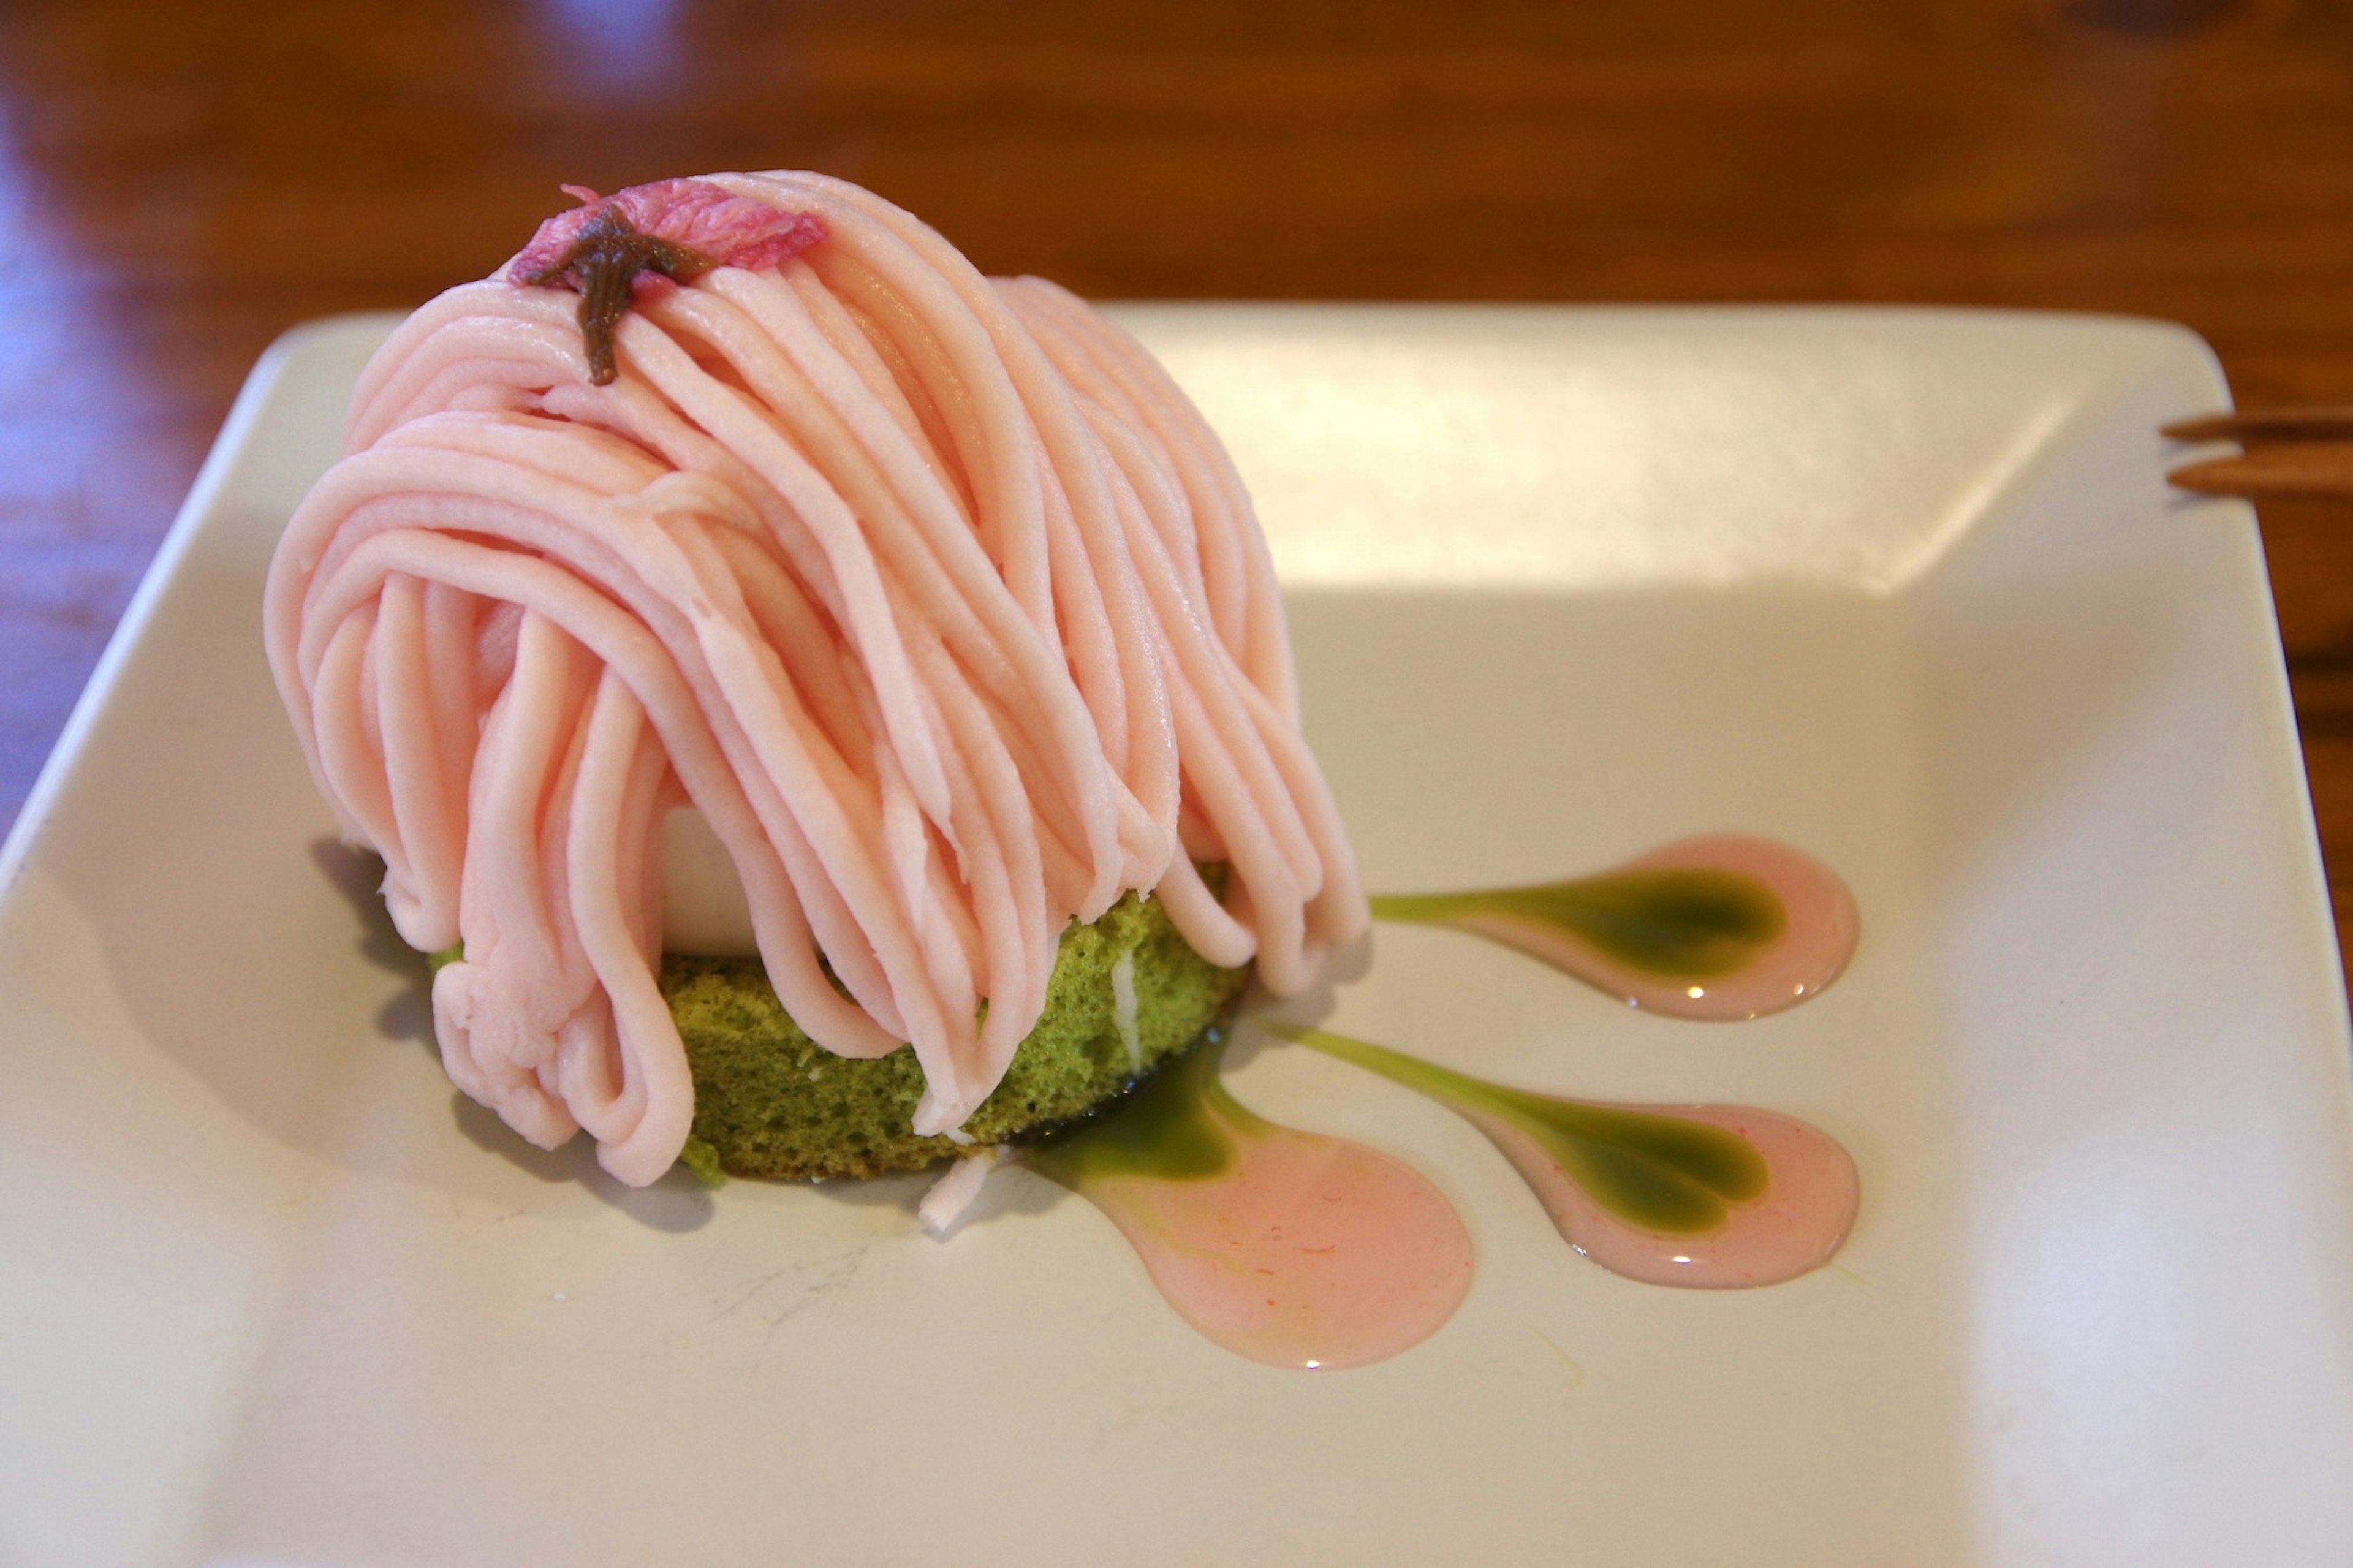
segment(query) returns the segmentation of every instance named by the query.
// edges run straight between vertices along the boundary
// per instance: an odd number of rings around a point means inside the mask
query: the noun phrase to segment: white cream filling
[[[997,1166],[1006,1151],[1000,1146],[982,1149],[978,1152],[958,1158],[948,1172],[932,1185],[919,1205],[918,1215],[926,1230],[935,1238],[944,1239],[976,1201],[988,1174]]]
[[[1134,956],[1132,951],[1122,954],[1111,970],[1114,1008],[1114,1024],[1128,1054],[1132,1072],[1140,1075],[1145,1065],[1138,1022],[1138,999],[1134,983]]]
[[[755,956],[758,951],[747,897],[730,855],[702,813],[690,805],[673,809],[661,825],[663,886],[663,951],[707,956]]]

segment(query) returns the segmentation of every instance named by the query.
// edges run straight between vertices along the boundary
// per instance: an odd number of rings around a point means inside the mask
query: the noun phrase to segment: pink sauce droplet
[[[1122,1230],[1172,1309],[1213,1342],[1253,1361],[1295,1369],[1338,1369],[1381,1361],[1420,1342],[1450,1320],[1468,1292],[1474,1270],[1472,1241],[1452,1205],[1425,1177],[1390,1155],[1346,1140],[1279,1126],[1247,1110],[1226,1091],[1217,1074],[1222,1047],[1214,1044],[1171,1066],[1102,1121],[1029,1154],[1032,1166],[1092,1202]]]
[[[1683,1018],[1715,1022],[1752,1018],[1796,1005],[1831,984],[1851,960],[1859,937],[1859,916],[1852,895],[1834,872],[1794,847],[1746,835],[1716,834],[1681,839],[1594,876],[1526,887],[1375,898],[1377,918],[1451,926],[1517,948],[1640,1008]]]
[[[1503,1152],[1542,1202],[1559,1233],[1577,1250],[1614,1272],[1650,1283],[1724,1289],[1778,1283],[1821,1267],[1842,1247],[1858,1214],[1861,1188],[1852,1158],[1835,1141],[1808,1122],[1765,1110],[1728,1105],[1640,1106],[1568,1100],[1494,1084],[1365,1041],[1314,1029],[1295,1029],[1289,1037],[1425,1094],[1463,1115]]]
[[[1719,1125],[1746,1140],[1762,1155],[1770,1172],[1765,1194],[1750,1205],[1730,1205],[1725,1225],[1709,1234],[1674,1235],[1643,1228],[1616,1215],[1571,1176],[1535,1135],[1498,1115],[1465,1110],[1465,1115],[1505,1154],[1544,1205],[1562,1237],[1588,1258],[1620,1275],[1649,1283],[1698,1289],[1734,1289],[1778,1283],[1819,1268],[1841,1250],[1859,1211],[1860,1185],[1853,1162],[1842,1146],[1810,1123],[1767,1110],[1727,1105],[1612,1107]]]

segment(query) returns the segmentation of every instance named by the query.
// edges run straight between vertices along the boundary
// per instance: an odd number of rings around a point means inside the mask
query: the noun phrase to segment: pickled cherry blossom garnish
[[[571,287],[581,294],[578,316],[594,385],[607,384],[617,377],[613,334],[630,305],[722,265],[754,268],[776,266],[827,237],[825,225],[815,215],[781,211],[763,202],[738,196],[706,180],[675,179],[627,188],[607,198],[585,186],[563,186],[584,205],[545,221],[507,268],[507,277],[520,287]]]
[[[1117,1109],[1071,1135],[1025,1152],[1029,1165],[1094,1203],[1126,1236],[1161,1293],[1182,1318],[1219,1346],[1262,1363],[1301,1369],[1341,1369],[1383,1360],[1418,1344],[1450,1320],[1468,1292],[1473,1274],[1472,1241],[1452,1205],[1424,1176],[1389,1155],[1347,1140],[1279,1126],[1247,1110],[1224,1088],[1219,1077],[1223,1041],[1214,1040],[1162,1070]]]
[[[1852,895],[1833,871],[1793,847],[1746,835],[1716,834],[1680,839],[1601,874],[1538,885],[1448,893],[1376,896],[1371,902],[1377,919],[1450,926],[1515,947],[1638,1007],[1682,1018],[1718,1021],[1752,1018],[1788,1008],[1826,988],[1843,970],[1856,948],[1860,921]]]
[[[1859,1210],[1859,1184],[1852,1160],[1839,1143],[1808,1122],[1770,1111],[1728,1104],[1638,1106],[1569,1100],[1507,1088],[1362,1040],[1317,1029],[1283,1028],[1285,1037],[1426,1095],[1465,1117],[1498,1147],[1541,1201],[1559,1233],[1577,1251],[1613,1272],[1652,1284],[1725,1289],[1777,1283],[1819,1268],[1842,1247]]]

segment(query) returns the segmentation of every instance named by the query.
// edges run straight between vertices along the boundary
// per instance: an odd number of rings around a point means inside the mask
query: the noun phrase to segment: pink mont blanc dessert
[[[1057,1007],[1089,1010],[1129,1052],[1102,1082],[1124,1089],[1150,1065],[1137,1041],[1172,968],[1143,969],[1142,910],[1174,931],[1179,959],[1293,994],[1367,918],[1348,844],[1300,725],[1283,609],[1248,496],[1215,435],[1166,373],[1125,333],[1051,282],[986,277],[916,218],[857,186],[807,173],[714,174],[579,196],[492,279],[449,290],[396,329],[357,384],[343,457],[292,518],[269,574],[265,632],[275,677],[316,779],[349,837],[383,856],[385,900],[404,939],[437,957],[432,1014],[449,1078],[542,1147],[587,1130],[614,1176],[642,1185],[678,1162],[729,1079],[681,1035],[685,988],[665,954],[734,962],[818,1065],[904,1067],[903,1133],[926,1159],[1010,1123],[975,1119]],[[1064,953],[1091,931],[1103,983]]]

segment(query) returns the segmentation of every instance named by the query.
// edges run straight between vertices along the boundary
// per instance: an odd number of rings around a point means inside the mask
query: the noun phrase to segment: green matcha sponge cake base
[[[910,1128],[925,1080],[910,1047],[871,1060],[839,1058],[812,1041],[781,1007],[758,959],[671,955],[664,958],[659,984],[683,1038],[694,1082],[695,1113],[685,1162],[708,1180],[719,1173],[780,1179],[862,1177],[926,1166],[959,1152],[946,1137],[918,1137]],[[1247,983],[1250,970],[1215,967],[1187,946],[1158,903],[1129,893],[1093,924],[1073,926],[1064,936],[1040,1023],[1019,1047],[1005,1079],[962,1130],[976,1143],[996,1144],[1034,1138],[1091,1112],[1196,1042],[1229,1009]],[[1119,1028],[1113,973],[1124,957],[1132,960],[1137,1049],[1134,1054]]]

